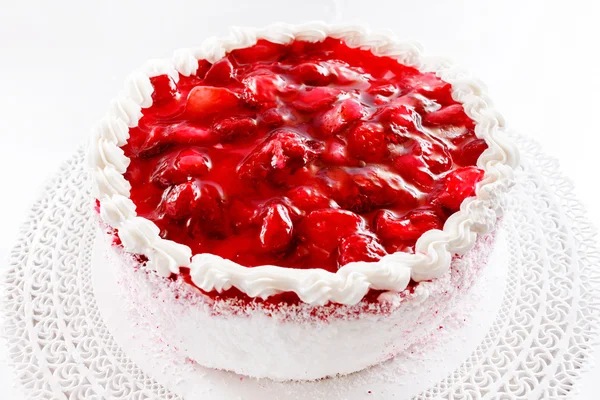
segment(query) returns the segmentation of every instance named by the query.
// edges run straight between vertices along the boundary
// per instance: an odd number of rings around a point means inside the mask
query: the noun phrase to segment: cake
[[[519,154],[504,134],[504,119],[494,110],[481,85],[445,60],[424,57],[417,45],[359,27],[316,23],[298,26],[279,24],[260,29],[235,28],[229,37],[207,39],[199,48],[178,50],[171,60],[152,60],[133,74],[94,132],[90,154],[96,208],[109,250],[119,259],[112,267],[120,278],[130,304],[164,342],[198,364],[258,378],[281,380],[311,380],[354,372],[389,359],[413,346],[440,327],[446,315],[459,312],[459,299],[468,292],[494,246],[495,229]]]

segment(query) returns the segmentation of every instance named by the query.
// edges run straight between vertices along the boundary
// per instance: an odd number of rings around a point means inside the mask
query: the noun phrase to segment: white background
[[[118,93],[127,74],[149,58],[168,57],[178,47],[193,47],[210,35],[226,33],[229,25],[262,25],[277,21],[296,23],[319,19],[329,22],[364,22],[376,29],[392,29],[399,37],[421,41],[428,54],[449,56],[487,83],[490,94],[512,128],[541,142],[548,153],[559,159],[566,175],[575,181],[577,194],[588,207],[590,219],[600,227],[600,214],[597,165],[600,155],[600,4],[596,1],[559,2],[515,0],[492,2],[478,0],[460,1],[415,0],[403,1],[347,0],[243,1],[223,0],[201,1],[14,1],[0,0],[0,256],[5,259],[21,223],[44,182],[87,136],[90,128],[106,111],[109,100]],[[600,368],[586,379],[580,399],[598,399],[595,385],[600,379]],[[0,398],[11,399],[6,374],[0,366]]]

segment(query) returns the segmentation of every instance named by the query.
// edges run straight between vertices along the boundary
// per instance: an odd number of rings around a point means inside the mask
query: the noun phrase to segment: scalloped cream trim
[[[473,247],[478,234],[488,233],[494,228],[504,195],[512,183],[512,171],[518,164],[518,151],[503,133],[504,120],[493,108],[483,86],[447,61],[423,56],[418,45],[400,41],[388,33],[374,33],[361,26],[333,25],[318,22],[302,25],[274,24],[262,29],[248,28],[233,28],[228,38],[208,38],[199,48],[177,50],[171,60],[151,60],[128,78],[124,91],[112,102],[108,113],[95,130],[89,157],[94,181],[94,194],[100,202],[102,220],[119,232],[125,251],[148,256],[148,266],[162,276],[178,273],[180,267],[189,267],[193,283],[205,291],[224,291],[234,286],[251,297],[267,298],[281,292],[295,292],[303,302],[318,305],[334,302],[349,305],[358,303],[370,289],[398,292],[406,288],[411,278],[420,281],[438,278],[448,271],[454,254],[463,254]],[[463,104],[466,114],[476,122],[475,134],[487,142],[488,148],[478,159],[477,166],[485,171],[484,179],[476,186],[476,196],[466,199],[461,206],[445,223],[443,230],[426,231],[417,241],[414,254],[399,252],[388,255],[376,262],[356,262],[345,265],[335,273],[319,269],[300,270],[268,265],[248,268],[210,253],[193,255],[189,247],[160,237],[158,228],[153,222],[137,216],[135,204],[129,198],[131,186],[123,175],[130,161],[121,148],[129,139],[129,127],[135,127],[142,115],[141,109],[151,106],[153,89],[149,78],[166,73],[178,81],[179,74],[188,76],[194,73],[199,59],[215,62],[232,50],[252,46],[259,38],[286,45],[294,40],[321,41],[328,37],[343,39],[348,46],[369,49],[376,55],[393,57],[403,64],[434,73],[452,85],[452,98]]]

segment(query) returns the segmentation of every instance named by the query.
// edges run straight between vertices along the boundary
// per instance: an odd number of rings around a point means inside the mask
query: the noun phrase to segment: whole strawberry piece
[[[194,212],[200,215],[202,219],[213,220],[221,219],[219,218],[215,218],[219,212],[220,214],[225,202],[224,195],[220,186],[217,184],[211,182],[201,181],[195,181],[200,187],[200,194],[194,206]]]
[[[304,211],[308,212],[316,209],[329,208],[339,208],[339,206],[332,200],[325,195],[318,187],[301,186],[292,189],[286,194],[294,206]]]
[[[365,74],[351,67],[347,63],[340,61],[335,60],[323,62],[321,63],[328,68],[335,77],[334,81],[340,85],[351,85],[362,89],[366,89],[369,87],[369,83]]]
[[[289,245],[293,236],[293,224],[290,218],[287,207],[281,204],[269,204],[263,214],[262,226],[259,235],[260,242],[263,249],[270,252],[275,252],[285,250]]]
[[[337,105],[322,115],[317,123],[322,134],[326,136],[331,136],[336,134],[346,127],[350,123],[358,120],[363,117],[363,107],[359,101],[351,98],[342,101]]]
[[[212,169],[212,163],[210,157],[202,151],[198,149],[188,148],[180,151],[176,158],[175,165],[179,171],[188,176],[201,176],[206,174]]]
[[[342,239],[338,249],[338,262],[339,266],[343,266],[349,263],[358,261],[371,262],[377,261],[387,254],[383,247],[376,238],[370,235],[362,234],[353,234]]]
[[[367,210],[390,205],[396,205],[408,208],[416,205],[416,195],[406,186],[404,182],[398,175],[391,171],[378,167],[365,167],[358,173],[353,174],[353,179],[361,194],[371,206]]]

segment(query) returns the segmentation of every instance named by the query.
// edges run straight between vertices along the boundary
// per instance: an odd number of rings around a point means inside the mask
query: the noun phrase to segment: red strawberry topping
[[[153,78],[152,106],[142,110],[143,115],[137,127],[129,129],[130,137],[123,149],[131,161],[125,176],[131,184],[131,198],[139,215],[157,223],[163,237],[189,246],[194,254],[212,253],[246,266],[277,265],[289,268],[321,268],[332,272],[349,263],[360,261],[374,262],[395,251],[413,251],[417,239],[430,229],[441,229],[447,218],[459,209],[464,199],[475,194],[475,188],[484,173],[475,164],[488,145],[474,134],[475,125],[452,95],[452,87],[434,74],[421,72],[389,58],[376,56],[371,51],[347,47],[342,41],[330,38],[318,43],[295,41],[286,46],[260,39],[255,46],[232,51],[214,64],[202,59],[192,76],[179,76],[178,80],[164,74]]]

